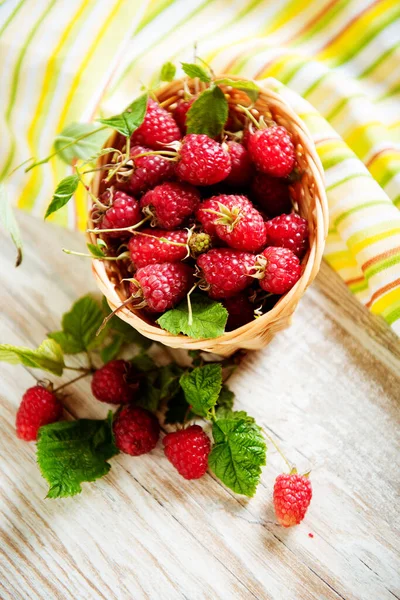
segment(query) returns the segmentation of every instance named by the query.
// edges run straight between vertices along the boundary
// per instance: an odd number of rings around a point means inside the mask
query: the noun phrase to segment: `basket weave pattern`
[[[118,311],[118,316],[145,336],[174,348],[197,349],[227,356],[239,349],[259,349],[268,344],[276,333],[290,325],[292,315],[300,299],[317,274],[320,266],[328,227],[328,211],[323,179],[323,169],[315,148],[314,143],[305,125],[288,105],[274,92],[265,87],[260,90],[259,97],[254,107],[261,114],[270,117],[289,131],[295,146],[298,166],[302,176],[301,181],[294,182],[291,188],[291,194],[300,215],[308,220],[310,248],[302,262],[304,270],[302,276],[293,288],[277,302],[269,312],[240,328],[213,339],[196,340],[183,335],[173,335],[161,329],[145,315],[141,312],[125,307]],[[130,296],[125,283],[121,282],[122,276],[117,262],[93,260],[93,270],[98,286],[107,299],[112,311]],[[166,85],[156,92],[157,98],[167,109],[173,106],[183,95],[183,81],[175,81]],[[238,104],[249,105],[249,98],[239,90],[221,86],[226,94],[230,105]],[[92,191],[96,196],[102,192],[102,172],[98,171],[92,183]],[[198,91],[198,83],[188,80],[187,84],[192,91]],[[97,167],[109,162],[110,156],[104,156],[99,159]],[[116,134],[106,142],[106,147],[112,147],[116,139]],[[91,240],[95,244],[95,237],[92,233]]]

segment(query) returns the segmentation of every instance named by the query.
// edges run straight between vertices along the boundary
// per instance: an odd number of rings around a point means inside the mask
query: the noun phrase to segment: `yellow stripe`
[[[391,290],[371,304],[370,311],[376,314],[380,314],[384,311],[392,306],[396,302],[400,301],[400,288],[396,288]]]
[[[396,227],[392,229],[387,229],[393,223],[385,223],[376,227],[382,227],[383,231],[374,235],[368,237],[368,230],[354,235],[349,238],[347,242],[351,250],[354,255],[358,254],[360,251],[373,244],[381,240],[400,234],[400,227]],[[387,247],[390,247],[390,241]]]

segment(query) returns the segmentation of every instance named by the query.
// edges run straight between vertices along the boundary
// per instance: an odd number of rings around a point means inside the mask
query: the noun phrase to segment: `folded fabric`
[[[397,0],[287,0],[278,3],[273,0],[244,0],[233,3],[229,0],[156,0],[138,3],[127,0],[71,0],[67,3],[45,0],[10,1],[0,6],[0,49],[3,91],[0,96],[5,131],[0,152],[3,173],[32,155],[43,156],[49,153],[55,134],[71,121],[87,121],[102,113],[110,114],[121,110],[138,92],[142,84],[156,84],[160,65],[166,60],[192,60],[193,42],[197,39],[199,56],[213,65],[214,70],[259,79],[279,91],[309,127],[325,169],[330,215],[330,227],[325,257],[363,304],[382,317],[400,334],[400,79],[400,6]],[[18,171],[10,181],[11,193],[19,206],[42,216],[56,184],[69,170],[55,158],[51,163],[26,175]],[[56,214],[54,220],[65,225],[85,227],[86,199],[78,194],[75,204]]]

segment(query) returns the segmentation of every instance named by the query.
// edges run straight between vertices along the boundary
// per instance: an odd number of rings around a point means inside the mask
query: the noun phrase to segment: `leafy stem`
[[[54,389],[54,392],[58,392],[68,386],[88,376],[94,372],[94,369],[91,369],[86,372],[81,374],[69,381]]]

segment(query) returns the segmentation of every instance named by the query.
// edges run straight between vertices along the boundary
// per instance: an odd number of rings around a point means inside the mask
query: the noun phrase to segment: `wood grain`
[[[99,599],[186,599],[347,600],[392,600],[400,595],[399,518],[396,504],[399,490],[398,461],[398,403],[400,351],[398,340],[383,324],[362,308],[348,293],[328,267],[324,266],[316,284],[308,291],[288,330],[280,333],[264,351],[249,354],[230,382],[238,397],[238,407],[245,409],[274,434],[298,469],[312,469],[314,497],[306,519],[299,527],[286,531],[275,524],[270,493],[276,474],[283,469],[281,460],[272,447],[257,495],[250,500],[234,495],[208,474],[196,483],[180,479],[158,446],[153,453],[136,459],[126,456],[115,457],[110,475],[94,484],[84,484],[84,492],[76,498],[52,501],[43,499],[47,490],[35,464],[34,445],[16,440],[14,429],[15,412],[22,393],[41,373],[1,363],[0,562],[0,596],[2,600]],[[94,288],[88,262],[62,254],[61,246],[78,249],[84,244],[79,236],[20,214],[26,248],[23,266],[13,269],[14,250],[3,233],[0,238],[1,307],[0,342],[37,346],[48,331],[58,328],[61,315],[77,297]],[[66,404],[69,417],[104,417],[108,407],[95,402],[84,379],[70,389]]]

